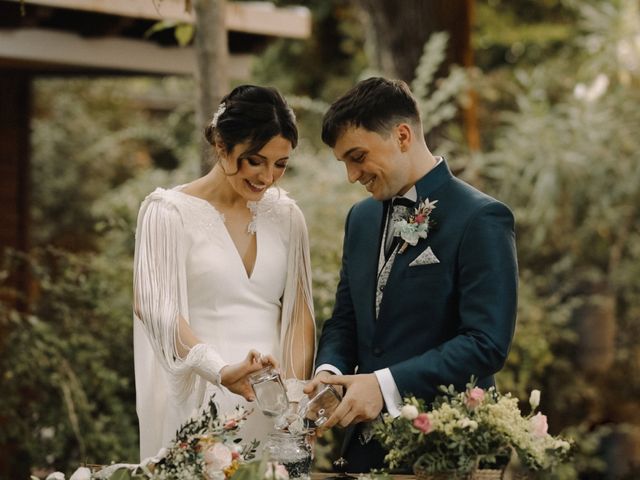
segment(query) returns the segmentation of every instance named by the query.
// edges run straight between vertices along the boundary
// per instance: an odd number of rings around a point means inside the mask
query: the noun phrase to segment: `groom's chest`
[[[432,300],[446,298],[454,288],[458,246],[460,236],[455,222],[446,221],[446,217],[433,213],[433,225],[426,238],[420,239],[415,246],[409,245],[403,253],[396,253],[386,277],[383,303],[401,303],[405,305],[424,304]],[[380,276],[384,264],[383,239],[386,230],[382,206],[378,209],[355,219],[353,225],[354,229],[345,246],[348,257],[348,272],[354,306],[364,314],[370,314],[370,306],[375,306],[375,293],[379,286]]]

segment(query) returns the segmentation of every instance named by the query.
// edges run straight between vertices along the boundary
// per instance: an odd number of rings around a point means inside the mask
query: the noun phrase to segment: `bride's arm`
[[[228,364],[222,367],[219,372],[219,383],[235,394],[241,395],[246,399],[250,401],[254,401],[254,394],[248,380],[248,375],[262,368],[267,365],[271,365],[277,368],[277,361],[270,355],[263,355],[256,350],[252,349],[242,361],[232,364]],[[179,320],[179,332],[178,353],[182,358],[186,358],[186,364],[193,363],[189,356],[193,348],[200,344],[204,345],[195,335],[185,320],[180,315]],[[203,366],[207,366],[206,356],[204,365],[193,364],[192,367],[198,373],[205,378],[210,375],[206,370],[202,372]],[[207,345],[206,348],[213,348]]]
[[[299,290],[294,309],[294,316],[298,318],[292,319],[292,328],[290,328],[285,341],[285,345],[289,346],[289,350],[285,353],[285,357],[289,360],[285,363],[284,378],[309,379],[312,373],[315,354],[315,320],[309,306],[305,300],[303,292]]]
[[[290,238],[288,260],[287,282],[283,302],[283,322],[284,326],[282,347],[283,369],[285,378],[304,379],[309,379],[312,373],[315,357],[315,321],[313,313],[313,303],[311,283],[311,268],[309,250],[308,234],[304,217],[297,205],[292,205],[290,223]]]

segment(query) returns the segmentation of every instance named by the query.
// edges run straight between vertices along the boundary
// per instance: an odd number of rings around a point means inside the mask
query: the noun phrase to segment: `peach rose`
[[[204,454],[206,472],[210,474],[217,471],[221,471],[232,463],[232,453],[230,449],[222,443],[216,443],[207,448]]]

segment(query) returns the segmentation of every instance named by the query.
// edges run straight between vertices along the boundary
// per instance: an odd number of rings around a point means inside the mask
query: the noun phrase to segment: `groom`
[[[508,354],[515,326],[517,289],[517,268],[513,216],[509,208],[453,176],[445,159],[432,156],[425,142],[416,101],[403,81],[372,78],[362,81],[332,105],[323,119],[322,139],[346,167],[349,182],[362,184],[372,196],[354,205],[346,218],[341,272],[333,314],[324,324],[318,350],[316,376],[304,389],[309,394],[324,382],[345,387],[343,400],[324,428],[337,424],[348,428],[343,449],[349,472],[365,472],[383,466],[384,450],[371,436],[371,422],[384,412],[398,416],[403,396],[411,394],[432,402],[442,384],[463,388],[473,374],[478,378],[478,386],[486,388],[494,384],[493,374],[501,369]],[[402,236],[395,236],[396,226],[403,226]]]

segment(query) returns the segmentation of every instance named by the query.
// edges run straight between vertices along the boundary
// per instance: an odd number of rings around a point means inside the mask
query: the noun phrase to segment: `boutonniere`
[[[432,223],[431,214],[438,200],[430,202],[428,198],[425,200],[419,201],[417,206],[413,210],[408,213],[407,217],[394,222],[393,235],[401,238],[404,242],[401,246],[398,253],[402,255],[409,245],[415,246],[420,238],[427,238],[428,233]]]

